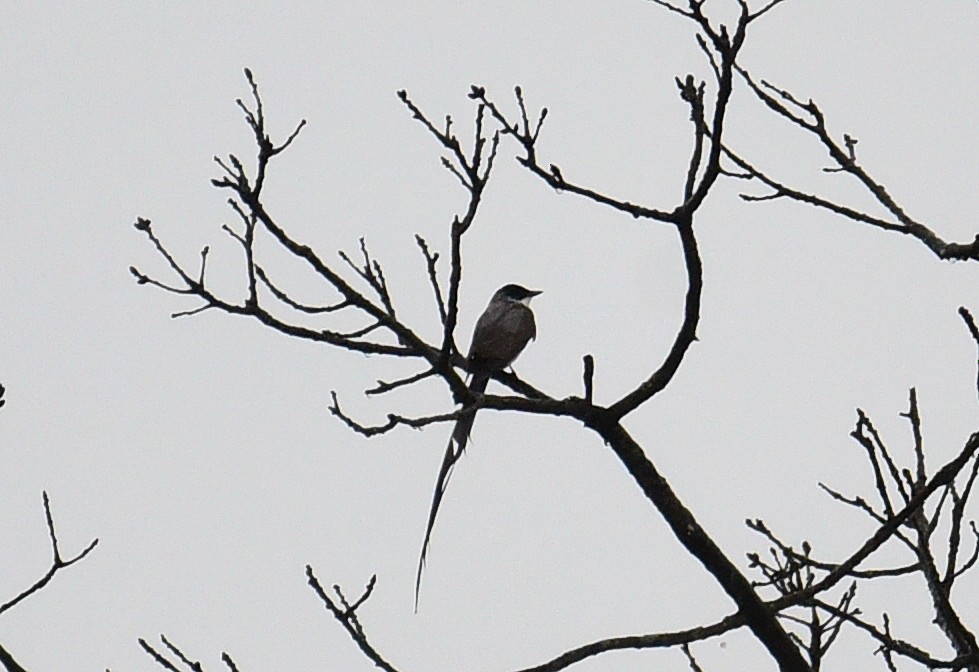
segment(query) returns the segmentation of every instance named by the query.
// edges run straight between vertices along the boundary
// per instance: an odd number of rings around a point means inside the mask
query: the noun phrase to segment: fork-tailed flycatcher
[[[469,390],[475,396],[481,395],[485,390],[491,375],[508,367],[536,335],[536,326],[533,313],[529,307],[530,300],[542,292],[528,289],[515,284],[508,284],[497,291],[476,323],[467,360],[467,368],[471,375]],[[415,597],[415,610],[417,610],[421,576],[433,527],[451,470],[465,450],[475,415],[474,411],[463,415],[458,419],[451,437],[439,472],[417,570]]]

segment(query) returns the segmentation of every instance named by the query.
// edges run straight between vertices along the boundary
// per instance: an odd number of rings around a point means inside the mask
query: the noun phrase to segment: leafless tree
[[[345,271],[291,235],[266,208],[262,193],[272,160],[296,140],[305,120],[279,145],[268,135],[263,101],[251,72],[246,70],[252,101],[237,101],[257,143],[257,161],[251,174],[239,158],[215,159],[223,174],[212,183],[231,194],[229,202],[241,223],[224,229],[243,249],[244,299],[232,299],[215,293],[206,280],[207,247],[201,251],[199,266],[193,270],[174,256],[145,217],[135,223],[170,267],[174,279],[161,280],[132,267],[137,282],[200,300],[197,308],[172,314],[175,318],[211,309],[252,318],[283,334],[357,352],[418,361],[416,374],[380,382],[366,393],[377,396],[433,377],[443,381],[459,407],[436,415],[413,417],[392,412],[382,425],[365,425],[343,411],[336,391],[329,409],[352,430],[369,437],[398,429],[454,421],[479,409],[571,417],[602,438],[675,534],[676,541],[708,571],[737,608],[732,613],[693,629],[599,640],[565,652],[528,670],[552,672],[610,650],[681,647],[694,670],[699,668],[689,645],[736,629],[747,628],[783,671],[817,670],[843,626],[858,628],[877,641],[884,664],[895,670],[895,658],[904,657],[932,669],[979,669],[979,647],[950,599],[954,581],[976,564],[978,534],[964,512],[979,469],[979,431],[968,438],[957,456],[934,472],[926,470],[916,395],[912,389],[907,414],[913,436],[913,465],[903,469],[862,411],[852,435],[871,463],[876,503],[823,486],[831,497],[874,520],[877,530],[845,558],[835,561],[818,559],[806,541],[796,550],[758,519],[747,523],[771,545],[770,553],[748,556],[755,580],[710,537],[621,421],[671,384],[696,336],[701,314],[702,268],[695,223],[701,206],[721,177],[764,187],[766,192],[741,195],[745,201],[789,199],[830,211],[853,222],[914,236],[942,260],[979,260],[979,236],[970,243],[945,242],[927,225],[912,218],[857,159],[855,138],[835,139],[819,106],[753,75],[738,60],[752,25],[785,1],[772,0],[753,10],[744,0],[735,0],[740,13],[733,27],[719,24],[704,12],[704,0],[689,0],[685,5],[651,1],[694,25],[696,38],[714,76],[710,83],[688,75],[675,79],[679,95],[689,108],[692,150],[683,171],[683,191],[675,203],[648,206],[622,200],[575,181],[574,171],[538,156],[538,143],[548,111],[532,112],[520,87],[515,89],[515,105],[504,104],[482,87],[473,85],[474,139],[468,148],[457,134],[450,117],[438,124],[402,90],[399,100],[443,150],[442,162],[468,196],[465,210],[453,217],[448,232],[448,272],[440,270],[441,255],[424,238],[416,237],[441,327],[441,339],[430,343],[398,315],[382,266],[362,241],[358,259],[341,253]],[[551,187],[676,232],[685,267],[687,285],[681,324],[660,364],[641,375],[629,392],[608,405],[595,403],[591,394],[595,360],[585,355],[581,395],[563,399],[507,371],[493,376],[510,394],[471,394],[458,370],[466,364],[455,343],[464,238],[476,220],[484,191],[501,150],[514,146],[519,164]],[[725,141],[725,124],[734,87],[746,89],[772,113],[790,121],[827,151],[834,165],[826,170],[855,178],[883,209],[880,216],[792,187]],[[923,580],[933,598],[935,618],[954,652],[943,659],[894,635],[886,615],[881,625],[864,617],[855,603],[859,583],[899,578]],[[329,305],[306,305],[276,280],[257,257],[255,240],[267,237],[313,271],[338,297]],[[375,588],[373,577],[357,599],[349,600],[337,585],[327,591],[308,565],[307,580],[323,604],[368,659],[384,670],[397,670],[369,640],[357,612]],[[140,643],[164,669],[202,669],[165,637],[162,646]],[[912,556],[906,566],[871,569],[864,566],[884,544],[902,544]],[[342,312],[359,315],[362,325],[348,332],[311,327],[309,316]],[[968,310],[961,313],[976,343],[979,335]],[[226,653],[227,668],[238,669]]]

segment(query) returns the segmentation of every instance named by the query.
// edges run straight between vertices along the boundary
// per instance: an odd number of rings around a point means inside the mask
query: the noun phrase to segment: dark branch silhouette
[[[56,533],[48,495],[45,490],[42,495],[46,524],[52,552],[52,559],[51,564],[45,574],[34,583],[6,602],[0,604],[0,616],[38,592],[48,585],[57,573],[83,559],[95,548],[99,540],[94,538],[82,551],[67,559],[62,556]],[[8,672],[26,672],[4,647],[0,646],[0,662]],[[0,386],[0,397],[4,388]]]
[[[62,557],[57,537],[55,531],[54,524],[47,492],[42,493],[47,528],[52,550],[52,559],[51,564],[46,573],[33,584],[14,597],[4,603],[0,604],[0,615],[9,610],[21,602],[42,589],[51,581],[58,572],[78,562],[90,553],[97,546],[99,539],[94,539],[80,552],[74,556],[67,559]]]
[[[305,120],[279,145],[266,132],[264,106],[251,71],[245,70],[253,101],[236,101],[254,135],[257,148],[253,179],[236,155],[215,160],[223,175],[212,184],[231,193],[229,204],[241,223],[225,231],[243,249],[243,286],[237,299],[215,295],[206,281],[207,247],[194,271],[173,255],[143,217],[135,222],[175,276],[166,282],[131,268],[137,282],[199,301],[196,307],[174,313],[174,318],[212,309],[252,318],[284,334],[367,355],[420,359],[416,372],[378,383],[365,392],[377,396],[433,378],[443,381],[457,407],[417,416],[388,412],[386,422],[369,426],[342,412],[335,390],[328,409],[351,430],[366,436],[463,420],[482,409],[571,417],[600,436],[673,531],[677,543],[693,555],[735,605],[735,611],[706,625],[671,632],[613,637],[574,648],[526,671],[557,671],[605,651],[680,646],[693,670],[700,668],[689,647],[691,643],[746,627],[783,671],[817,671],[844,627],[855,627],[875,639],[886,664],[893,669],[896,655],[933,667],[979,669],[976,639],[951,600],[952,585],[979,560],[979,534],[964,512],[978,473],[979,431],[966,439],[960,453],[931,475],[926,468],[916,392],[912,390],[906,417],[912,426],[913,466],[902,469],[865,412],[859,410],[853,437],[869,460],[877,503],[821,485],[831,498],[869,517],[876,530],[840,562],[817,559],[806,541],[798,552],[757,519],[748,524],[771,544],[768,555],[750,554],[748,568],[762,575],[754,581],[713,540],[621,421],[672,383],[696,339],[701,316],[704,272],[696,234],[700,208],[722,177],[760,183],[769,191],[760,195],[742,194],[745,202],[789,198],[861,223],[915,237],[942,259],[979,259],[979,236],[969,244],[946,243],[931,228],[914,219],[858,161],[854,136],[833,139],[821,108],[753,76],[737,61],[752,24],[785,1],[771,0],[752,11],[744,0],[735,0],[740,13],[730,29],[704,13],[705,0],[688,0],[686,4],[651,1],[694,25],[696,40],[714,77],[710,84],[691,75],[675,78],[680,98],[687,106],[692,127],[690,158],[676,168],[680,194],[674,203],[647,205],[624,201],[574,179],[575,170],[538,157],[538,144],[549,110],[531,113],[523,89],[514,88],[515,109],[493,98],[483,86],[472,85],[468,95],[475,105],[470,148],[459,139],[451,115],[438,124],[403,90],[396,94],[409,113],[438,145],[443,166],[467,196],[465,208],[448,220],[448,270],[438,267],[442,257],[431,243],[415,235],[441,333],[437,343],[424,341],[421,328],[404,322],[382,266],[361,237],[358,256],[341,252],[339,268],[297,239],[267,210],[261,194],[272,160],[297,139]],[[456,347],[465,236],[477,223],[482,198],[496,159],[512,142],[518,163],[547,185],[640,220],[674,228],[687,279],[681,321],[670,347],[651,362],[638,362],[632,389],[609,405],[596,404],[592,395],[596,361],[584,354],[583,396],[561,397],[503,370],[489,373],[508,393],[490,395],[483,386],[467,387],[463,378],[474,369]],[[789,187],[727,144],[724,134],[736,83],[778,117],[788,120],[827,151],[834,164],[825,171],[853,176],[887,213],[880,217]],[[861,581],[922,580],[932,596],[934,619],[955,653],[944,660],[892,635],[889,616],[878,626],[863,618],[856,601]],[[351,604],[337,585],[328,594],[307,565],[308,584],[363,654],[380,669],[396,670],[368,638],[356,611],[374,594],[376,576]],[[272,242],[313,273],[331,299],[320,306],[297,300],[290,288],[271,278],[256,256],[256,238]],[[163,637],[164,652],[140,640],[147,653],[168,670],[201,668]],[[905,546],[912,556],[900,566],[863,567],[881,548],[891,542]],[[344,332],[310,326],[308,316],[340,313],[359,316],[359,326]],[[949,537],[936,545],[939,518],[949,521]],[[965,308],[962,316],[979,346],[979,331]]]

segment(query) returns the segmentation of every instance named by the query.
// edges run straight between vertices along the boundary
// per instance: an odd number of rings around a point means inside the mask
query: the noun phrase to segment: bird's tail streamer
[[[431,537],[437,514],[450,476],[454,466],[463,453],[467,445],[475,416],[475,410],[464,415],[458,419],[448,444],[438,476],[417,569],[415,591],[415,610],[417,614],[421,579],[422,573],[426,560]],[[474,374],[468,389],[474,394],[481,394],[485,391],[489,378],[486,374]]]

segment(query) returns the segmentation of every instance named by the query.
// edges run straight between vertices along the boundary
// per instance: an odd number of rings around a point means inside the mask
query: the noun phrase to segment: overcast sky
[[[264,95],[270,131],[281,140],[302,117],[309,125],[270,169],[265,202],[280,224],[329,260],[363,236],[384,267],[402,316],[432,339],[440,331],[415,233],[446,253],[448,227],[465,196],[439,162],[439,148],[396,99],[401,87],[435,120],[451,113],[463,139],[471,137],[473,82],[512,112],[512,86],[521,84],[531,106],[550,108],[539,151],[570,179],[652,207],[673,208],[680,194],[690,143],[688,111],[676,94],[675,75],[710,75],[687,21],[647,2],[231,3],[6,3],[0,17],[0,380],[9,390],[0,418],[0,603],[38,579],[50,562],[40,491],[48,490],[65,555],[99,537],[96,551],[0,619],[0,641],[30,671],[158,670],[135,641],[165,633],[213,672],[227,650],[243,670],[372,669],[306,586],[303,565],[355,595],[375,572],[379,585],[360,615],[375,645],[402,670],[506,670],[537,664],[593,639],[706,625],[733,609],[707,572],[685,554],[613,455],[596,437],[568,420],[481,413],[436,525],[418,615],[412,613],[413,574],[448,426],[398,431],[369,441],[348,431],[326,411],[331,389],[365,423],[394,412],[446,412],[452,401],[435,383],[372,400],[361,391],[412,368],[287,338],[246,320],[211,311],[174,321],[168,315],[197,305],[132,281],[130,264],[165,280],[168,270],[131,222],[146,216],[181,261],[194,267],[201,246],[211,245],[210,280],[230,298],[241,297],[240,252],[219,227],[238,221],[208,179],[219,175],[211,156],[232,153],[250,161],[255,150],[234,99],[250,95],[241,69],[251,67]],[[706,269],[700,334],[671,386],[628,419],[627,428],[731,559],[766,547],[742,522],[760,516],[792,542],[808,539],[822,558],[841,560],[873,529],[819,492],[817,481],[867,496],[873,491],[861,449],[848,437],[860,405],[908,460],[907,393],[917,385],[931,466],[947,461],[977,425],[975,347],[955,311],[962,304],[979,311],[979,265],[941,263],[918,242],[783,202],[741,203],[742,183],[717,186],[696,221]],[[860,160],[906,209],[948,239],[971,240],[979,228],[976,212],[979,5],[975,2],[790,0],[752,27],[741,61],[756,74],[822,104],[835,135],[856,135]],[[552,192],[514,162],[515,146],[505,141],[476,224],[466,240],[458,342],[466,348],[473,323],[496,287],[511,281],[544,291],[535,302],[539,336],[515,364],[519,374],[556,397],[579,394],[581,355],[596,356],[596,400],[612,402],[661,363],[681,318],[684,276],[675,231]],[[824,175],[825,152],[770,115],[741,88],[729,114],[729,140],[743,154],[787,180],[865,206],[869,200],[839,175]],[[901,637],[936,643],[922,586],[893,584],[861,594],[869,618],[888,610]],[[741,632],[693,646],[705,670],[773,669],[758,644]],[[610,654],[577,667],[582,670],[689,669],[678,650]],[[282,269],[296,295],[314,302],[332,297],[310,274]],[[874,644],[849,632],[834,662],[870,662]],[[979,611],[963,603],[963,616],[977,628]],[[976,594],[974,576],[958,595]]]

